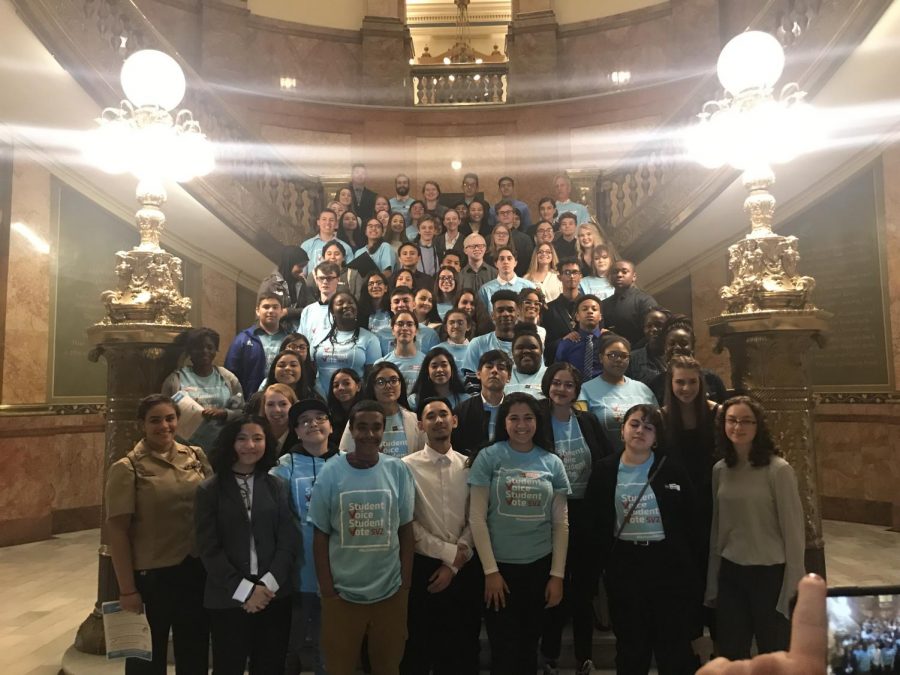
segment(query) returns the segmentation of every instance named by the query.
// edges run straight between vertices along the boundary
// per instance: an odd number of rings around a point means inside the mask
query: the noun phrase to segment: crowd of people
[[[829,650],[830,672],[836,675],[854,675],[874,673],[894,674],[900,672],[900,661],[897,657],[900,649],[900,617],[891,620],[867,619],[853,631],[838,631]]]
[[[541,198],[536,216],[516,196],[512,177],[499,179],[500,202],[484,203],[476,174],[464,176],[460,203],[444,205],[437,182],[426,181],[421,199],[411,198],[409,177],[399,175],[390,199],[365,188],[365,167],[354,166],[352,180],[317,217],[317,235],[285,250],[278,266],[259,288],[255,323],[233,338],[222,366],[215,366],[221,337],[207,327],[183,335],[184,363],[137,410],[144,437],[109,473],[106,502],[110,549],[124,609],[146,612],[153,639],[153,662],[127,659],[126,673],[164,673],[170,627],[179,673],[206,673],[210,636],[214,673],[299,673],[302,666],[319,674],[353,674],[359,664],[376,675],[465,675],[479,672],[481,626],[487,627],[492,675],[555,674],[565,625],[571,621],[578,675],[591,673],[596,595],[605,595],[616,643],[618,673],[647,673],[653,657],[659,673],[691,673],[701,665],[693,647],[707,625],[723,657],[748,659],[754,638],[760,653],[787,649],[790,602],[803,573],[804,519],[795,474],[773,443],[759,402],[727,392],[721,378],[696,361],[692,320],[662,307],[638,286],[636,265],[618,254],[581,204],[571,201],[568,177],[555,178],[556,198]],[[179,432],[179,416],[193,406],[202,408],[201,421]]]

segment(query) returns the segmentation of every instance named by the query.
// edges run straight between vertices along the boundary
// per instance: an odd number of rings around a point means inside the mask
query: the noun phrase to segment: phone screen
[[[900,586],[887,587],[829,588],[827,602],[828,630],[828,647],[827,660],[828,673],[835,675],[856,675],[895,674],[900,673],[900,595]]]

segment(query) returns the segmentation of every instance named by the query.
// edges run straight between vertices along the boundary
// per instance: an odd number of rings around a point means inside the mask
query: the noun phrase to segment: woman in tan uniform
[[[126,660],[125,675],[165,675],[169,629],[173,631],[176,671],[180,675],[205,675],[208,671],[208,620],[203,604],[205,573],[196,551],[194,532],[194,509],[196,488],[213,470],[200,447],[182,445],[175,440],[178,418],[178,409],[170,397],[156,393],[141,400],[137,411],[144,436],[129,453],[110,467],[106,488],[107,530],[113,564],[120,591],[119,600],[123,609],[134,612],[146,611],[152,638],[153,662],[130,658]]]

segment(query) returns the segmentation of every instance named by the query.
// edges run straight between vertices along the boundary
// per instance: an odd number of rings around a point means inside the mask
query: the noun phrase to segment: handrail
[[[165,38],[131,0],[12,0],[18,14],[55,57],[101,107],[122,100],[118,74],[124,57],[135,50],[151,48],[166,52],[178,61],[185,73],[188,85],[184,103],[201,122],[204,132],[223,151],[217,154],[217,170],[208,176],[186,183],[184,188],[223,222],[267,257],[277,261],[283,245],[296,243],[312,229],[316,213],[324,198],[318,179],[305,174],[279,156],[271,145],[248,129],[204,80]]]
[[[413,100],[416,106],[444,105],[470,105],[503,104],[507,99],[509,66],[507,62],[502,63],[413,65],[410,69],[414,96]]]

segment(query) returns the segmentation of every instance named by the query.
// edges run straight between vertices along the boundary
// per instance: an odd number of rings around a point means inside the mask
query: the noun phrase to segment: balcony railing
[[[506,102],[507,92],[508,64],[503,63],[480,64],[416,65],[411,67],[414,102],[416,106],[502,104]]]

